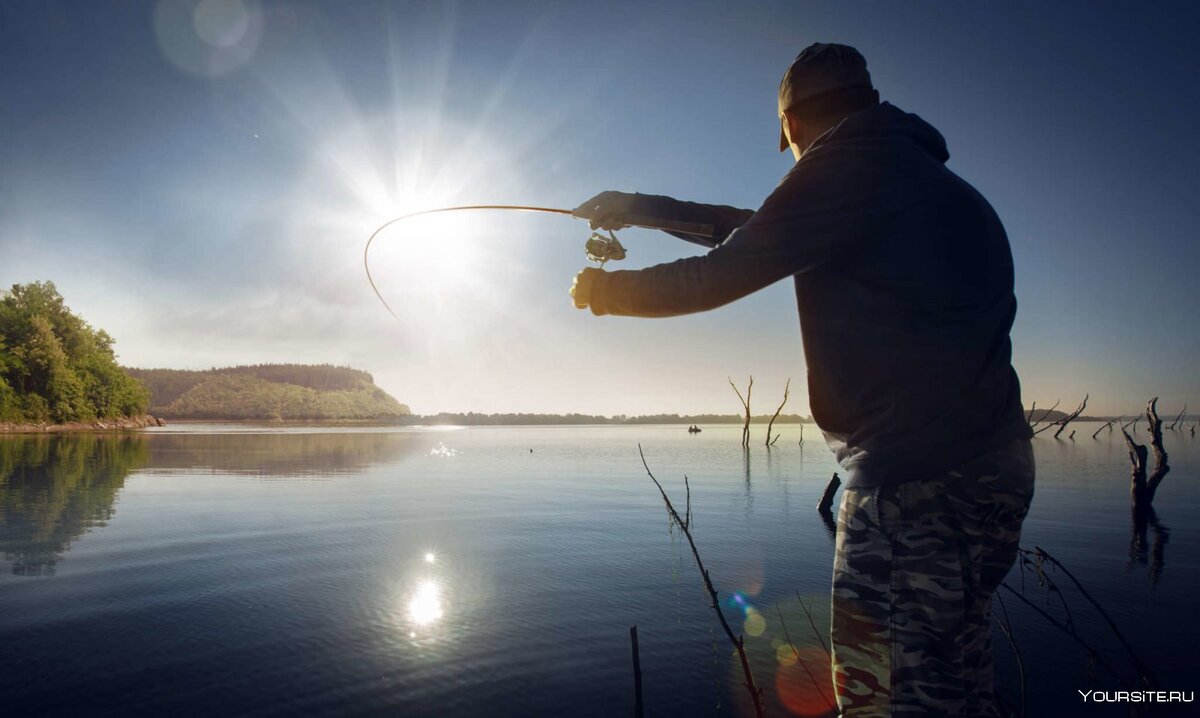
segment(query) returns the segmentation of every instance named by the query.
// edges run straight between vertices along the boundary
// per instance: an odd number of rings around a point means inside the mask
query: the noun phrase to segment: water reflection
[[[1165,564],[1165,546],[1169,540],[1170,532],[1168,527],[1160,523],[1156,513],[1152,506],[1141,510],[1133,509],[1129,553],[1130,562],[1148,566],[1149,579],[1152,586],[1157,586]]]
[[[76,539],[94,526],[102,526],[113,517],[115,500],[128,474],[146,464],[149,455],[145,438],[140,435],[106,436],[85,435],[81,436],[19,436],[0,439],[0,549],[6,561],[12,561],[12,574],[28,576],[53,575],[58,561]]]
[[[420,577],[402,598],[402,602],[410,639],[416,639],[419,631],[426,632],[444,617],[446,601],[443,583],[432,571],[438,560],[437,554],[432,551],[426,551],[421,556],[421,566],[418,570]]]
[[[27,576],[54,575],[57,563],[76,539],[94,526],[102,526],[114,517],[116,498],[127,476],[136,470],[205,471],[271,477],[323,476],[358,473],[373,465],[396,461],[415,450],[415,436],[402,433],[296,433],[217,434],[207,433],[96,435],[91,434],[18,436],[0,437],[0,549],[14,574]]]
[[[157,433],[150,436],[150,468],[164,470],[185,470],[206,469],[214,472],[243,474],[265,477],[289,477],[359,473],[375,465],[396,461],[416,450],[417,435],[403,432],[360,433],[338,432],[282,432],[278,433]]]

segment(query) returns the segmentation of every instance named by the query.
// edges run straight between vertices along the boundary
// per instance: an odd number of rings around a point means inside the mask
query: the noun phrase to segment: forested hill
[[[194,371],[188,370],[127,368],[126,372],[141,381],[150,391],[150,410],[152,414],[170,419],[303,420],[356,420],[391,419],[408,416],[409,409],[373,383],[373,376],[364,371],[329,365],[266,364]]]

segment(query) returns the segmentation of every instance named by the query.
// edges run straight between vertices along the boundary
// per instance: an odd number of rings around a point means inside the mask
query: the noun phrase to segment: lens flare
[[[829,658],[820,647],[798,647],[794,654],[789,646],[783,645],[777,654],[779,663],[775,676],[776,694],[789,716],[812,717],[828,715],[832,701],[832,688]],[[784,660],[782,650],[787,650],[790,659]]]
[[[263,13],[256,0],[159,0],[155,7],[153,19],[155,38],[161,52],[177,68],[189,74],[211,77],[224,75],[242,66],[254,56],[262,33]]]

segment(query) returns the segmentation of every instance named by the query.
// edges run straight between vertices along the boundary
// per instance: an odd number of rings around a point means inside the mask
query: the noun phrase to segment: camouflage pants
[[[1033,494],[1034,468],[1030,442],[1023,439],[971,461],[939,477],[887,486],[844,491],[839,511],[832,591],[833,677],[841,716],[993,716],[990,598],[1015,561],[1021,526]]]

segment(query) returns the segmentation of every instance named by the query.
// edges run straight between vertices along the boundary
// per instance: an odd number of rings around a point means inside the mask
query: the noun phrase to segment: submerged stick
[[[744,637],[735,636],[722,611],[718,597],[718,593],[712,583],[709,573],[705,568],[689,528],[677,512],[659,481],[654,476],[649,467],[639,442],[639,455],[649,476],[659,490],[670,515],[675,524],[679,525],[689,543],[694,559],[701,574],[713,608],[726,635],[737,651],[745,679],[744,685],[749,693],[752,701],[756,717],[761,718],[765,715],[762,704],[762,692],[755,685],[744,645]]]
[[[831,508],[836,492],[841,484],[840,476],[835,472],[828,484],[818,504],[817,509],[822,515],[831,515]]]
[[[1108,625],[1125,649],[1136,670],[1149,685],[1154,686],[1158,683],[1134,651],[1132,647],[1118,628],[1115,622],[1100,604],[1083,586],[1070,570],[1057,559],[1040,547],[1035,546],[1035,550],[1040,558],[1048,561],[1065,574],[1084,598],[1091,603]]]
[[[637,626],[635,625],[630,628],[630,633],[632,645],[632,656],[634,676],[635,705],[634,710],[635,718],[643,718],[642,680],[638,642]]]
[[[1056,619],[1006,583],[1001,583],[999,587],[1008,591],[1028,607],[1040,615],[1052,625],[1067,634],[1086,651],[1094,662],[1103,668],[1116,679],[1119,683],[1124,684],[1120,676],[1100,655],[1093,647],[1082,639],[1075,630],[1073,626],[1065,626]]]
[[[793,654],[811,680],[815,688],[830,710],[834,710],[835,706],[825,695],[820,684],[799,653],[790,637],[782,612],[778,603],[776,603],[776,607],[787,642]]]
[[[1024,718],[1026,711],[1026,678],[1023,663],[1019,649],[1012,632],[1011,624],[1003,597],[998,591],[995,595],[998,600],[1003,616],[1003,622],[998,620],[997,623],[1007,638],[1013,650],[1018,669],[1021,695],[1021,710],[1020,715]]]
[[[814,622],[811,612],[801,597],[798,589],[796,592],[797,598],[808,619],[811,629],[816,636],[826,654],[832,659],[831,651],[824,641]]]

